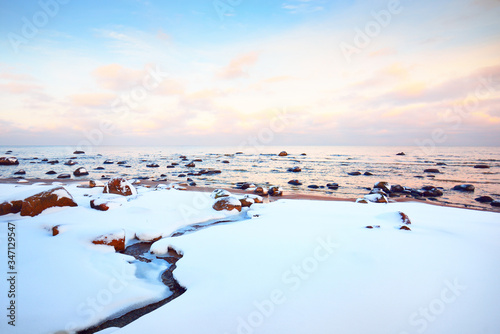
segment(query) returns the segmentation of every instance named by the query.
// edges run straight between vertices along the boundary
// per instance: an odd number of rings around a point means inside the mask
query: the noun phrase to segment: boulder
[[[368,204],[368,200],[367,200],[364,198],[358,198],[356,201],[356,203],[367,204]]]
[[[460,184],[462,185],[457,185],[452,188],[452,190],[454,190],[466,192],[474,192],[475,188],[474,185],[470,184]]]
[[[124,161],[121,161],[117,162],[117,165],[124,165],[128,162]]]
[[[113,164],[114,162],[114,161],[107,159],[109,160],[106,160],[102,163],[105,164]]]
[[[191,162],[185,165],[185,166],[190,168],[195,167],[195,163],[193,162]]]
[[[262,196],[268,196],[268,189],[264,187],[256,187],[254,191],[255,194]]]
[[[249,188],[254,188],[256,187],[255,184],[246,182],[244,183],[238,184],[238,188],[244,190],[248,189]]]
[[[293,180],[288,181],[288,185],[289,184],[297,186],[299,186],[303,184],[298,180],[295,179]]]
[[[404,225],[402,226],[398,229],[403,230],[411,231],[411,230],[408,226]]]
[[[427,173],[440,173],[439,169],[431,168],[427,169],[425,169],[424,172]]]
[[[358,176],[361,175],[361,172],[357,171],[353,172],[349,172],[348,175],[354,176]]]
[[[74,177],[75,175],[76,177],[89,175],[88,171],[83,167],[80,167],[74,171],[73,173]]]
[[[282,156],[286,156],[289,154],[285,151],[282,151],[277,155]]]
[[[90,180],[89,182],[89,186],[90,188],[99,187],[104,187],[105,185],[102,181],[94,180]]]
[[[363,175],[368,176],[373,176],[373,174],[371,172],[367,171],[363,173]]]
[[[222,163],[228,164],[231,163],[227,160],[223,160]]]
[[[64,179],[71,178],[71,175],[69,174],[61,174],[56,177],[59,179]]]
[[[481,169],[489,169],[490,167],[489,165],[483,164],[477,164],[479,165],[475,165],[474,168]]]
[[[371,202],[378,203],[388,203],[387,197],[382,194],[376,193],[375,194],[371,194],[367,195],[364,196],[365,199]]]
[[[400,193],[404,192],[405,189],[400,185],[396,184],[397,185],[391,185],[390,188],[390,192],[393,193]]]
[[[61,187],[56,187],[56,188],[36,194],[27,198],[22,201],[21,216],[29,216],[33,217],[39,214],[46,209],[53,207],[72,207],[77,206],[72,197],[65,188]]]
[[[254,200],[250,198],[244,197],[246,198],[239,199],[240,203],[241,203],[241,207],[250,207],[253,203],[254,205]]]
[[[494,207],[500,207],[500,202],[499,200],[495,200],[491,202],[490,201],[490,205]]]
[[[271,186],[268,192],[270,196],[282,196],[283,194],[283,192],[281,188],[276,186]]]
[[[406,154],[404,152],[400,152],[395,155],[401,156],[405,156]]]
[[[55,165],[53,164],[57,164],[60,162],[57,160],[52,160],[47,162],[49,164]]]
[[[19,162],[17,158],[13,157],[0,157],[0,165],[19,165]]]
[[[422,187],[422,196],[427,197],[439,197],[443,195],[443,191],[433,186],[426,186]]]
[[[114,178],[108,181],[104,187],[103,192],[103,193],[107,193],[116,194],[124,196],[136,195],[137,193],[136,189],[135,188],[130,182],[123,178],[117,177],[119,178]]]
[[[377,188],[382,190],[387,194],[391,192],[391,186],[388,182],[384,181],[383,181],[376,183],[373,188]]]
[[[100,211],[106,211],[110,208],[109,207],[106,202],[97,202],[97,204],[95,199],[94,199],[90,201],[90,207],[93,209]]]
[[[228,197],[224,197],[217,199],[218,200],[214,203],[213,207],[216,211],[220,211],[224,210],[231,211],[235,209],[238,211],[241,211],[241,202],[237,199],[236,198],[231,196],[226,196]]]
[[[78,151],[74,151],[73,154],[85,154],[85,152],[83,151],[76,150]]]
[[[447,164],[443,162],[437,162],[436,165],[439,166],[446,166]]]
[[[18,171],[13,174],[15,175],[25,175],[26,174],[25,170],[21,170],[23,169],[19,170]]]
[[[482,203],[491,203],[493,200],[493,198],[489,196],[481,196],[477,198],[475,198],[475,201]]]
[[[292,168],[288,168],[288,172],[295,172],[293,173],[301,172],[301,168],[297,166],[296,166]]]
[[[150,163],[152,164],[147,164],[146,167],[152,168],[156,168],[160,167],[159,165],[155,163]]]
[[[308,185],[307,187],[311,189],[317,189],[320,187],[317,185]]]
[[[68,160],[68,161],[64,163],[65,165],[72,166],[78,163],[72,160]]]
[[[12,213],[15,214],[20,212],[22,207],[22,200],[12,200],[14,201],[4,202],[0,204],[0,216]]]
[[[58,174],[54,171],[52,170],[45,173],[47,175],[53,175]]]
[[[100,245],[104,245],[113,246],[116,252],[125,250],[125,231],[122,230],[117,232],[108,234],[109,235],[102,235],[92,241],[93,244]]]
[[[222,189],[216,189],[210,194],[211,198],[216,199],[224,197],[228,197],[232,195],[231,194],[229,191]]]
[[[326,185],[328,189],[333,190],[337,190],[339,187],[340,186],[336,183],[329,183]]]

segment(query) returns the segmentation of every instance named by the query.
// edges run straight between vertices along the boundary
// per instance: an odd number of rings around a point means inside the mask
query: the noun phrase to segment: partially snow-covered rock
[[[124,196],[129,196],[138,194],[136,189],[130,182],[123,178],[118,177],[120,178],[114,178],[107,182],[104,188],[103,193],[109,193],[116,194]]]
[[[220,198],[214,203],[213,208],[217,211],[227,210],[228,211],[236,210],[241,211],[241,207],[242,207],[240,200],[234,197],[230,196],[228,197],[224,197]]]
[[[0,165],[18,165],[19,163],[18,159],[15,157],[0,157]]]
[[[215,189],[211,194],[210,196],[214,199],[231,196],[231,193],[229,191],[222,189]]]

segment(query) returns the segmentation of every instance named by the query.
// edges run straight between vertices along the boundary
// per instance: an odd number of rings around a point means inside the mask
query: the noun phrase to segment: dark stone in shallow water
[[[367,176],[371,176],[374,175],[370,172],[366,171],[363,175]]]
[[[427,173],[439,173],[441,172],[437,169],[433,168],[428,168],[430,169],[425,169],[424,172]]]
[[[361,172],[357,171],[355,172],[350,172],[347,174],[353,176],[357,176],[361,175]]]
[[[500,202],[499,200],[495,200],[491,202],[490,201],[490,205],[496,207],[500,207]]]
[[[47,175],[51,175],[58,174],[56,172],[51,170],[51,171],[46,172],[45,174]]]
[[[475,188],[474,185],[470,184],[463,184],[461,185],[457,185],[452,188],[454,190],[468,192],[474,192]]]
[[[436,165],[439,166],[446,166],[447,164],[443,162],[437,162]]]
[[[318,189],[320,187],[317,185],[308,185],[308,188],[314,189]]]
[[[404,152],[400,152],[395,155],[401,156],[405,156],[406,154]]]
[[[475,201],[482,203],[489,203],[493,201],[493,198],[489,196],[481,196],[477,198],[475,198]]]
[[[103,170],[106,168],[102,167],[96,167],[95,170]]]
[[[491,167],[485,164],[477,164],[479,165],[475,165],[474,168],[481,169],[488,169]]]
[[[71,175],[69,174],[61,174],[56,178],[61,179],[71,178]]]
[[[288,184],[294,185],[297,186],[299,186],[303,184],[298,180],[291,180],[287,182],[289,183]]]

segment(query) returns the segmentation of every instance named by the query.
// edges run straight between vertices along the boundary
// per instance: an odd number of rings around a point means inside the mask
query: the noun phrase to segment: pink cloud
[[[247,69],[252,66],[257,62],[258,58],[258,53],[254,52],[250,52],[239,56],[235,58],[226,66],[219,71],[217,75],[219,78],[226,79],[235,79],[243,77],[248,75]]]

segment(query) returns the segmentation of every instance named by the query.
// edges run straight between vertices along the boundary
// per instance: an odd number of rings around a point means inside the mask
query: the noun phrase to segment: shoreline
[[[263,196],[267,201],[272,202],[281,199],[307,200],[316,201],[355,202],[357,198],[334,197],[326,194],[312,194],[298,191],[284,193],[282,196]],[[183,191],[211,192],[216,189],[223,189],[236,194],[249,194],[254,192],[247,191],[240,189],[228,187],[189,186],[186,182],[164,181],[140,180],[140,183],[133,185],[137,186],[154,187],[161,184],[168,185],[168,184],[181,186]],[[389,203],[403,203],[410,202],[427,204],[437,206],[464,209],[477,211],[481,211],[499,213],[494,207],[490,208],[467,205],[462,205],[424,200],[419,200],[412,197],[389,197]],[[79,183],[84,188],[91,179],[31,179],[9,178],[0,178],[0,184],[32,185],[38,183],[42,183],[51,184],[55,182],[66,184],[72,184]],[[360,194],[359,199],[365,195]],[[108,180],[97,180],[105,182]],[[18,182],[23,179],[25,182]]]

